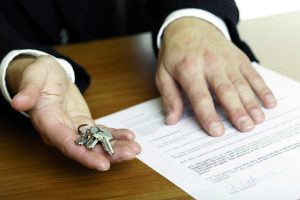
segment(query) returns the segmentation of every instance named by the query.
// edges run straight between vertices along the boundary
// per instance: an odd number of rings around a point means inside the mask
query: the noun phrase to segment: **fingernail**
[[[131,156],[127,156],[122,159],[125,160],[126,160],[126,161],[135,159],[136,157],[136,155],[129,155]]]
[[[110,165],[104,165],[100,166],[97,168],[95,168],[99,171],[106,171],[110,169]]]
[[[110,169],[108,168],[103,168],[105,169],[102,168],[98,168],[95,170],[100,171],[108,171]]]
[[[267,94],[269,95],[266,95],[265,99],[267,103],[267,105],[265,105],[269,108],[272,108],[276,106],[277,102],[273,95],[271,94]]]
[[[212,123],[211,123],[210,127],[210,131],[209,131],[211,136],[220,136],[224,133],[224,129],[222,124],[218,122],[214,122]]]
[[[257,109],[252,109],[250,112],[250,114],[252,118],[256,124],[263,122],[263,121],[265,117],[264,113],[259,109],[255,108]]]
[[[12,97],[12,99],[21,98],[19,97],[24,98],[23,96],[23,92],[22,91],[16,94],[16,95]]]
[[[238,128],[243,131],[248,131],[252,129],[253,129],[255,124],[254,123],[251,119],[251,118],[247,116],[243,116],[239,118],[237,122]]]

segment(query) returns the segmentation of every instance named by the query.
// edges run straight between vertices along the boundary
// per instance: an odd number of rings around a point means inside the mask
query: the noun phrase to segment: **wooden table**
[[[14,115],[5,110],[1,109],[0,124],[1,131],[0,152],[0,199],[79,199],[131,199],[191,199],[187,194],[141,162],[136,160],[114,165],[109,172],[99,172],[88,169],[65,157],[54,148],[46,146],[31,126],[29,122],[24,120],[22,116]],[[59,47],[58,50],[66,54],[85,67],[92,77],[93,81],[85,96],[90,107],[94,118],[100,117],[158,96],[154,83],[155,65],[155,59],[151,48],[150,35],[147,33],[136,36],[84,43]],[[271,68],[291,76],[296,79],[300,80],[300,74],[298,70],[300,63],[299,49],[300,43],[296,33],[300,31],[300,12],[285,15],[246,21],[240,25],[242,37],[248,41],[264,64]],[[287,24],[293,18],[293,27]],[[1,101],[1,107],[7,105]],[[294,28],[299,28],[296,32]]]

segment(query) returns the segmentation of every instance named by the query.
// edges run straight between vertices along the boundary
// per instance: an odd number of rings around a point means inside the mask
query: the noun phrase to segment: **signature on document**
[[[249,175],[238,181],[236,181],[233,183],[229,183],[225,185],[225,187],[229,194],[235,194],[241,191],[243,191],[256,186],[261,182],[262,182],[279,173],[274,172],[261,176],[257,176]]]

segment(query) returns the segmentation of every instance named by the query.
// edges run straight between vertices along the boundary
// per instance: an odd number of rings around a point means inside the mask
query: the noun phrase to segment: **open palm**
[[[40,56],[22,70],[21,77],[18,86],[17,92],[12,101],[12,106],[19,111],[24,111],[28,113],[33,125],[40,134],[44,141],[48,144],[56,147],[67,156],[90,168],[101,170],[105,170],[109,169],[111,163],[120,162],[120,161],[133,159],[141,150],[139,145],[134,140],[134,135],[131,131],[124,129],[113,129],[107,128],[112,134],[114,138],[112,145],[114,149],[114,155],[110,156],[105,152],[99,144],[91,150],[87,149],[83,146],[78,146],[74,142],[78,136],[77,133],[77,127],[82,124],[95,124],[92,118],[88,107],[83,97],[77,88],[66,76],[65,72],[51,56]]]

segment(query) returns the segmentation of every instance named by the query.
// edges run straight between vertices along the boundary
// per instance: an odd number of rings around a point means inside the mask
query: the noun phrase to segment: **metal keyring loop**
[[[83,133],[80,131],[80,127],[81,128],[85,126],[90,126],[90,127],[94,125],[86,124],[82,124],[77,127],[77,132],[79,133]]]

